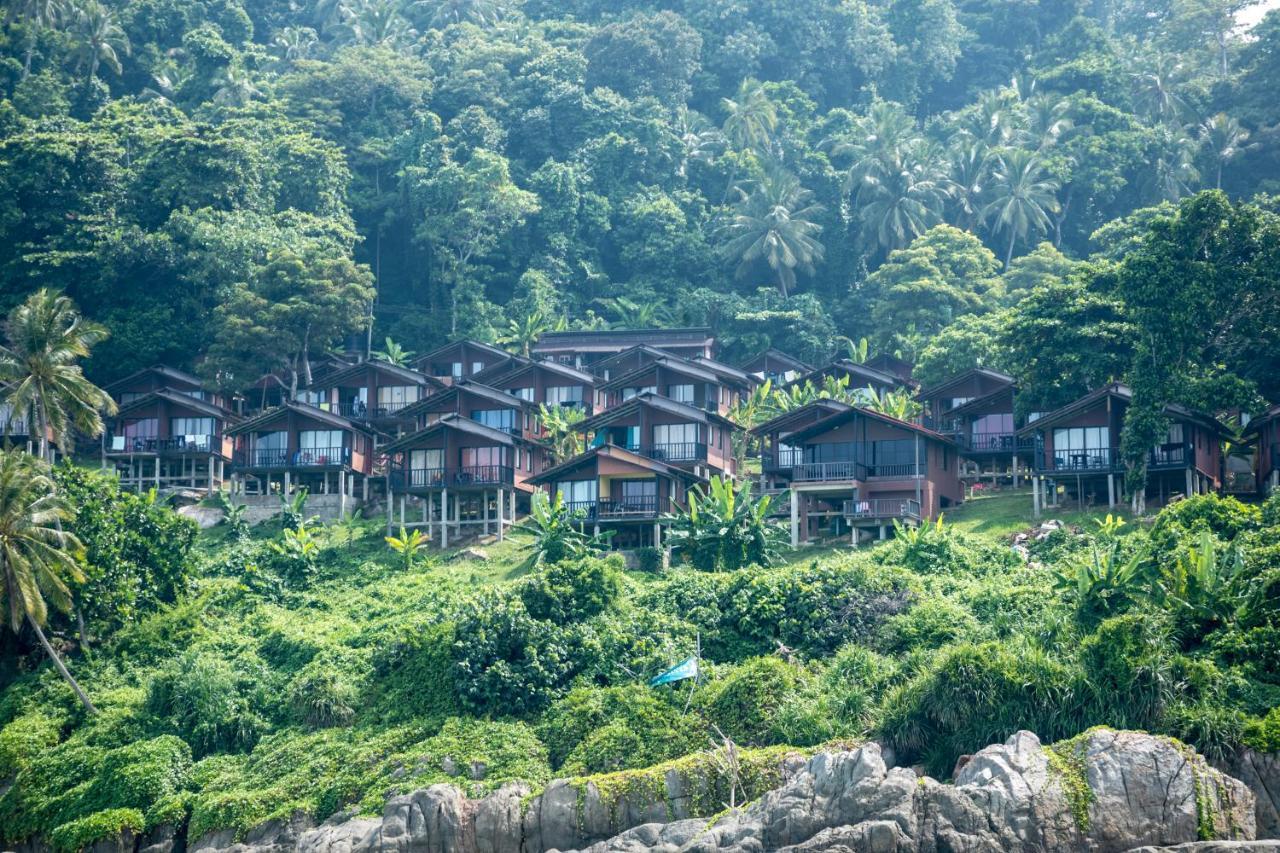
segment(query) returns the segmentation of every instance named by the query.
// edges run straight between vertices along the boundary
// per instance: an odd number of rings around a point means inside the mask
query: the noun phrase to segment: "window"
[[[584,400],[584,391],[582,386],[554,386],[546,388],[546,404],[575,407],[582,407]]]
[[[187,390],[178,392],[190,397],[199,400],[207,400],[208,396],[206,391],[202,389],[194,389],[192,390]]]
[[[170,435],[176,438],[183,438],[187,444],[207,448],[215,431],[215,423],[212,417],[175,417],[170,419]]]
[[[299,448],[304,451],[314,451],[318,450],[331,451],[344,447],[343,430],[304,430],[299,432]]]
[[[273,432],[259,433],[253,437],[251,456],[251,463],[257,465],[275,465],[282,464],[285,460],[288,448],[288,433],[284,431],[277,431]]]
[[[975,418],[971,426],[971,442],[973,450],[1012,450],[1014,445],[1013,435],[1014,431],[1013,413],[1002,413],[1000,414],[990,414]]]
[[[327,409],[327,393],[321,390],[299,390],[296,395],[295,399],[299,402],[319,408]]]
[[[377,389],[377,400],[379,409],[385,412],[395,412],[404,407],[419,400],[420,387],[416,385],[406,386],[382,386]]]
[[[420,449],[412,450],[410,454],[410,470],[419,471],[426,470],[437,471],[443,468],[443,449],[436,448],[434,449]]]
[[[141,450],[145,447],[147,442],[156,439],[158,435],[158,418],[141,418],[139,419],[126,419],[122,425],[127,449]]]
[[[947,400],[947,409],[953,409],[965,404],[976,398],[973,397],[957,397]]]
[[[657,491],[657,484],[655,479],[627,480],[615,482],[616,491],[613,496],[616,502],[621,504],[624,509],[635,511],[656,511]]]
[[[622,392],[622,397],[623,401],[632,399],[638,396],[642,393],[652,393],[656,394],[657,390],[656,386],[642,386],[640,387],[634,387],[624,388]]]
[[[484,363],[481,361],[473,361],[471,365],[471,372],[473,375],[480,372],[484,369]]]
[[[121,406],[135,401],[146,395],[145,392],[120,392],[118,401]]]
[[[1110,464],[1110,433],[1108,427],[1073,427],[1053,430],[1053,449],[1056,467],[1070,469],[1106,467]]]
[[[471,413],[471,419],[483,425],[510,433],[514,433],[516,426],[516,412],[511,409],[498,409],[494,410],[476,410]]]
[[[673,401],[692,404],[694,401],[694,388],[693,384],[674,384],[667,387],[667,397]]]
[[[653,443],[655,447],[666,448],[669,457],[674,458],[676,454],[687,452],[692,453],[692,445],[696,445],[698,441],[698,424],[661,424],[653,426]]]
[[[471,469],[503,466],[507,464],[506,448],[498,446],[481,447],[461,448],[461,464],[463,468]]]
[[[463,377],[463,363],[459,361],[460,362],[452,362],[450,366],[448,375],[456,379]]]
[[[922,441],[918,442],[914,439],[902,439],[900,440],[885,440],[872,442],[872,462],[875,467],[875,476],[914,476],[916,472],[915,460],[918,449],[919,463],[922,468],[926,463],[927,445]]]
[[[523,387],[518,388],[509,389],[508,393],[522,400],[530,402],[534,402],[535,394],[535,387]]]
[[[563,481],[556,484],[556,492],[561,495],[565,504],[573,505],[594,504],[597,499],[597,480],[585,480]]]

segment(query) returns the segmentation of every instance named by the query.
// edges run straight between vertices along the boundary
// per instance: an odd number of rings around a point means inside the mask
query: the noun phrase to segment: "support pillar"
[[[1032,483],[1033,503],[1033,517],[1038,519],[1041,515],[1041,478],[1034,474],[1031,479]]]
[[[1189,498],[1195,494],[1194,483],[1194,473],[1191,468],[1187,468],[1185,472],[1185,482],[1186,480],[1185,496]]]
[[[1114,508],[1116,504],[1115,481],[1115,473],[1109,473],[1107,477],[1108,489],[1108,504],[1109,508]]]
[[[662,548],[662,537],[661,524],[656,522],[654,523],[654,548]]]
[[[798,494],[793,487],[790,491],[790,516],[791,538],[791,545],[793,549],[798,547],[799,543],[799,517]]]
[[[393,518],[393,506],[394,496],[388,484],[386,507],[387,507],[387,518],[386,523],[388,536],[392,534]]]
[[[500,488],[497,492],[497,499],[496,503],[497,513],[497,534],[499,543],[504,540],[504,503],[506,499],[506,491]]]
[[[441,550],[447,549],[448,545],[448,491],[445,487],[441,493]]]
[[[887,534],[887,526],[882,523],[879,527],[879,539],[882,541],[886,541],[888,537]]]
[[[482,502],[482,512],[483,530],[485,535],[489,535],[490,529],[489,507],[488,498],[488,490],[482,490],[481,494]]]
[[[283,495],[287,498],[291,490],[291,474],[287,469],[283,476]]]
[[[345,471],[340,469],[337,474],[338,486],[340,495],[339,504],[340,511],[339,516],[341,518],[345,517],[347,506],[347,475]]]

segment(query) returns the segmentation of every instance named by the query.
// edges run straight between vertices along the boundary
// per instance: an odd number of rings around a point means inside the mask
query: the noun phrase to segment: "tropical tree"
[[[522,317],[509,319],[507,333],[499,339],[499,343],[505,344],[514,352],[526,358],[530,358],[532,348],[543,334],[552,329],[552,325],[540,310],[535,309]]]
[[[471,23],[480,26],[490,26],[498,22],[505,12],[507,4],[499,0],[418,0],[412,6],[425,8],[430,14],[430,27],[443,28],[452,24]]]
[[[91,348],[107,336],[106,328],[84,319],[68,297],[49,289],[40,289],[12,310],[4,324],[7,346],[0,346],[0,382],[8,383],[4,397],[13,412],[29,412],[39,437],[39,454],[42,459],[49,459],[49,433],[60,448],[65,448],[74,428],[90,436],[100,435],[104,428],[102,413],[114,413],[116,407],[110,396],[87,379],[78,362],[89,355]]]
[[[862,226],[863,240],[886,252],[904,246],[941,221],[941,214],[948,192],[947,170],[936,147],[921,141],[904,151],[898,164],[886,164],[862,174],[858,183],[852,184]]]
[[[26,79],[30,74],[31,66],[37,43],[41,31],[53,28],[59,23],[65,11],[65,4],[60,0],[14,0],[8,7],[5,16],[6,24],[17,22],[23,25],[25,41],[22,79]]]
[[[587,418],[585,411],[579,407],[540,404],[539,415],[549,443],[552,455],[556,461],[563,461],[582,453],[584,448],[583,435],[578,429],[578,425]]]
[[[866,409],[904,421],[911,421],[920,415],[923,411],[923,406],[907,389],[886,390],[878,393],[869,385],[866,390],[867,396]]]
[[[614,531],[608,531],[598,536],[585,533],[584,513],[565,504],[562,493],[557,492],[553,500],[540,490],[532,495],[530,514],[520,523],[512,528],[512,535],[526,537],[531,541],[525,546],[528,555],[519,568],[528,571],[540,567],[587,556],[604,548]]]
[[[1020,149],[1008,149],[997,156],[990,186],[991,199],[983,209],[983,218],[991,223],[994,232],[1008,234],[1008,245],[1005,257],[1005,268],[1009,266],[1017,242],[1035,238],[1047,232],[1051,225],[1049,214],[1058,212],[1059,206],[1056,195],[1060,185],[1047,174],[1043,162],[1036,153]]]
[[[668,307],[660,301],[651,299],[639,302],[621,296],[595,300],[613,314],[610,324],[613,328],[630,330],[662,327],[672,325],[672,314]]]
[[[385,540],[391,549],[399,555],[402,561],[402,568],[407,573],[414,569],[417,559],[418,553],[425,550],[429,545],[429,540],[420,529],[415,529],[411,532],[406,533],[406,529],[402,525],[398,536],[386,536]]]
[[[1224,167],[1242,154],[1250,134],[1235,118],[1224,113],[1219,113],[1202,122],[1199,129],[1199,137],[1204,150],[1211,156],[1215,171],[1215,189],[1221,189]]]
[[[736,205],[734,213],[722,230],[726,240],[720,251],[724,259],[737,262],[737,277],[745,278],[758,261],[766,262],[777,278],[777,286],[785,298],[795,286],[797,268],[812,275],[815,263],[823,261],[826,249],[817,239],[823,227],[814,220],[823,210],[822,206],[811,202],[812,193],[801,186],[798,177],[781,170],[774,170]]]
[[[253,83],[246,71],[237,65],[233,64],[228,66],[216,82],[217,87],[213,96],[213,102],[220,105],[242,107],[247,105],[256,98],[260,98],[263,94]]]
[[[413,357],[415,353],[404,348],[389,336],[384,339],[384,349],[373,353],[373,358],[396,366],[405,367]]]
[[[96,0],[85,0],[75,7],[71,30],[74,40],[73,52],[77,69],[84,72],[86,87],[95,78],[100,67],[104,64],[119,76],[122,72],[119,54],[130,54],[130,43],[124,30],[117,21],[113,10]]]
[[[336,38],[343,42],[368,46],[399,46],[411,40],[416,33],[402,15],[400,0],[356,0],[347,10],[342,21],[333,27]]]
[[[863,364],[868,360],[870,353],[870,343],[867,337],[861,337],[856,343],[853,339],[842,336],[836,339],[845,345],[847,353],[846,359],[855,364]]]
[[[309,27],[291,26],[283,28],[276,33],[271,43],[275,48],[284,62],[290,64],[298,60],[309,58],[318,41],[316,31]]]
[[[64,613],[72,609],[72,597],[67,581],[80,583],[86,580],[73,555],[82,548],[76,537],[62,528],[62,521],[72,521],[74,513],[68,502],[57,494],[46,464],[20,451],[0,451],[0,578],[0,604],[7,607],[11,629],[17,634],[25,623],[30,624],[45,652],[86,709],[93,714],[98,712],[85,692],[72,676],[44,633],[49,602]]]
[[[738,150],[766,150],[769,146],[778,121],[776,108],[759,81],[752,79],[743,79],[734,98],[723,98],[720,103],[726,115],[722,128],[723,136]]]
[[[767,379],[764,383],[753,388],[750,394],[740,398],[728,413],[728,417],[741,428],[733,431],[731,438],[733,454],[739,470],[744,468],[753,443],[753,437],[749,430],[765,420],[770,410],[773,393],[772,381]]]
[[[701,571],[736,570],[748,565],[771,566],[778,558],[784,531],[768,518],[774,497],[767,495],[752,497],[751,481],[744,481],[736,487],[733,481],[716,476],[710,480],[705,491],[697,485],[688,492],[688,509],[663,517],[671,526],[667,541],[674,550]]]

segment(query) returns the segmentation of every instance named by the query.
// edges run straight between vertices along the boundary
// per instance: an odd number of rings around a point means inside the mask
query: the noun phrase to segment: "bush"
[[[376,713],[387,721],[400,722],[416,719],[437,724],[461,711],[458,693],[455,686],[454,651],[456,632],[453,622],[417,628],[412,626],[397,639],[375,650],[373,658],[374,677],[372,683],[375,692],[371,705],[376,705]]]
[[[319,654],[298,672],[290,682],[287,693],[287,699],[291,712],[297,721],[311,728],[319,728],[348,725],[353,719],[360,692],[360,678],[349,656],[342,656],[330,650]]]
[[[884,565],[898,565],[918,574],[938,574],[979,576],[1013,570],[1021,564],[1011,549],[990,541],[966,535],[946,526],[940,521],[934,524],[925,524],[917,528],[899,528],[895,539],[885,547],[876,549],[874,559]]]
[[[701,725],[695,718],[675,708],[655,690],[646,686],[635,685],[622,687],[577,687],[551,705],[543,716],[537,732],[546,745],[553,769],[565,766],[568,772],[605,772],[603,765],[592,758],[591,748],[585,745],[592,740],[592,733],[612,726],[612,743],[621,742],[623,728],[641,741],[609,770],[650,766],[700,749],[706,742]],[[569,759],[574,755],[580,756],[576,761]]]
[[[767,745],[780,742],[778,726],[780,710],[805,679],[803,670],[776,657],[758,657],[749,660],[731,670],[728,675],[707,685],[697,699],[707,718],[737,743],[744,745]]]
[[[974,641],[980,639],[982,628],[975,617],[968,609],[949,599],[932,596],[923,600],[903,613],[892,616],[879,628],[877,645],[883,652],[896,654],[915,649],[935,649],[958,641]]]
[[[1045,742],[1061,739],[1087,728],[1089,719],[1085,713],[1083,673],[1029,645],[991,642],[977,645],[967,644],[945,648],[909,682],[892,690],[886,698],[880,730],[905,764],[922,759],[931,773],[943,778],[949,775],[958,757],[1006,739],[1021,728],[1035,731]]]
[[[648,762],[638,762],[635,757],[645,751],[645,740],[621,721],[614,721],[592,731],[567,757],[563,766],[563,772],[576,775],[589,775],[648,766]]]
[[[65,720],[45,713],[39,710],[34,710],[17,717],[0,729],[0,780],[10,779],[31,762],[39,752],[58,743]]]
[[[136,809],[128,808],[118,808],[102,811],[71,821],[56,828],[49,837],[53,850],[71,853],[82,850],[98,840],[117,838],[127,831],[136,834],[141,832],[144,827],[143,814]]]
[[[1280,526],[1280,491],[1269,496],[1262,506],[1260,512],[1260,519],[1263,526],[1272,527]]]
[[[175,736],[164,735],[153,739],[135,742],[110,751],[104,757],[91,784],[83,794],[83,808],[104,809],[111,807],[127,807],[145,811],[160,800],[178,793],[187,785],[192,765],[191,747]]]
[[[1208,531],[1221,540],[1230,541],[1246,531],[1256,529],[1262,521],[1262,514],[1258,507],[1245,504],[1233,497],[1222,497],[1212,493],[1190,497],[1172,504],[1160,512],[1151,530],[1150,538],[1154,557],[1158,563],[1172,555],[1184,541],[1192,541],[1203,531]]]
[[[1270,753],[1280,752],[1280,707],[1274,707],[1264,717],[1254,718],[1247,721],[1242,739],[1244,744],[1259,752]]]
[[[192,651],[183,655],[155,676],[149,686],[146,704],[148,712],[189,743],[198,757],[219,751],[244,751],[250,749],[268,726],[263,710],[279,696],[262,681],[264,667],[243,655],[239,660],[240,667],[218,654]]]
[[[615,558],[579,558],[549,565],[527,579],[520,593],[528,614],[536,619],[553,621],[559,624],[588,619],[603,612],[616,602],[621,592],[621,574]]]
[[[1174,692],[1173,656],[1175,649],[1167,621],[1161,614],[1131,613],[1105,620],[1094,633],[1085,638],[1080,647],[1080,659],[1092,689],[1096,703],[1108,725],[1124,728],[1148,729],[1157,727]]]
[[[638,571],[653,574],[660,574],[666,567],[666,558],[664,550],[650,546],[637,549],[635,553]]]
[[[1170,735],[1194,747],[1211,762],[1221,762],[1236,750],[1244,739],[1248,718],[1239,709],[1223,707],[1217,703],[1203,702],[1193,704],[1180,702],[1170,708],[1163,728]]]

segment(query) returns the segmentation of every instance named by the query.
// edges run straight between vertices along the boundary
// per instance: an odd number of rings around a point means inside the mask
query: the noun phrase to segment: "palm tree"
[[[256,88],[246,72],[239,65],[232,64],[226,68],[215,84],[217,88],[213,96],[213,102],[220,105],[242,107],[263,94],[260,90]]]
[[[384,349],[372,353],[373,358],[400,367],[406,367],[415,353],[407,350],[388,336],[384,340]]]
[[[824,210],[820,204],[810,203],[812,193],[801,186],[798,177],[781,170],[773,170],[741,201],[723,231],[728,239],[720,251],[726,259],[737,262],[737,276],[743,279],[758,261],[764,260],[775,274],[780,292],[785,298],[796,283],[796,268],[811,274],[815,264],[824,260],[825,248],[815,237],[822,232],[822,226],[813,220]]]
[[[62,0],[15,0],[8,7],[5,17],[6,24],[18,21],[23,25],[25,39],[23,73],[20,78],[24,80],[30,75],[31,66],[39,35],[42,30],[54,28],[62,18],[65,8]]]
[[[1159,122],[1169,124],[1179,124],[1188,111],[1188,106],[1179,91],[1184,73],[1182,65],[1167,55],[1157,55],[1152,64],[1132,73],[1135,101],[1142,112]]]
[[[772,134],[777,125],[777,110],[759,81],[749,78],[742,81],[734,98],[722,98],[721,105],[727,115],[722,127],[723,136],[739,150],[755,149],[764,150],[768,148]]]
[[[1028,99],[1024,104],[1028,122],[1027,131],[1028,140],[1042,151],[1057,144],[1060,139],[1074,127],[1074,122],[1071,116],[1073,108],[1070,100],[1047,94],[1041,94]]]
[[[4,324],[8,345],[0,348],[0,381],[9,383],[4,396],[12,411],[32,413],[34,426],[38,430],[40,458],[49,459],[49,432],[59,447],[65,447],[73,427],[91,436],[100,435],[103,430],[102,412],[114,413],[116,407],[108,394],[85,378],[78,361],[88,355],[92,347],[107,336],[105,328],[82,318],[69,298],[49,289],[40,289],[13,309]]]
[[[990,150],[984,143],[966,138],[963,134],[958,134],[952,141],[950,148],[950,158],[947,191],[959,213],[958,221],[967,230],[972,230],[980,213],[982,201],[990,171],[991,157]]]
[[[551,330],[551,325],[541,311],[536,309],[521,318],[513,318],[509,321],[506,333],[498,342],[507,345],[516,353],[526,358],[530,358],[532,347],[544,333]]]
[[[96,714],[97,710],[85,692],[72,676],[42,630],[48,615],[47,600],[64,613],[71,609],[71,594],[66,581],[83,582],[85,578],[71,554],[82,547],[74,535],[62,530],[61,522],[74,514],[67,502],[57,495],[46,465],[20,450],[0,451],[0,579],[0,600],[7,605],[11,629],[17,634],[25,621],[30,624],[45,652],[88,711]]]
[[[398,46],[412,39],[416,34],[402,15],[399,0],[355,0],[354,5],[348,7],[344,20],[333,28],[339,39],[346,42],[369,46]]]
[[[272,40],[272,45],[279,51],[281,58],[286,64],[290,64],[298,60],[308,58],[317,43],[318,39],[316,31],[310,27],[290,26],[282,29],[277,32]]]
[[[670,325],[672,318],[669,308],[664,304],[654,300],[648,300],[638,303],[626,297],[601,298],[594,301],[611,311],[616,318],[609,323],[612,328],[623,329],[637,329],[658,328]]]
[[[1250,135],[1249,131],[1241,126],[1238,120],[1224,113],[1219,113],[1201,123],[1200,130],[1200,139],[1203,146],[1213,157],[1216,167],[1215,187],[1221,190],[1224,167],[1246,150],[1245,145]]]
[[[983,219],[993,221],[993,231],[1008,233],[1009,239],[1005,260],[1006,269],[1010,263],[1017,240],[1045,233],[1051,225],[1049,214],[1057,211],[1059,206],[1056,196],[1059,186],[1058,182],[1047,175],[1042,162],[1036,153],[1020,149],[1008,149],[997,156],[990,189],[992,200],[983,208]]]
[[[75,41],[74,53],[78,70],[84,70],[86,74],[85,82],[87,87],[96,76],[101,65],[106,64],[117,76],[123,72],[119,58],[120,53],[129,55],[130,46],[126,33],[116,20],[114,11],[96,0],[86,0],[76,7],[73,29]]]
[[[678,172],[681,177],[686,176],[689,162],[699,161],[708,162],[714,159],[724,148],[726,141],[722,133],[711,125],[703,115],[682,107],[678,111],[676,125],[682,150],[682,157]]]
[[[584,437],[577,426],[586,419],[586,412],[578,407],[542,404],[539,408],[539,414],[553,458],[558,463],[574,457],[584,451]]]
[[[1144,189],[1148,195],[1163,200],[1175,202],[1195,191],[1201,180],[1201,175],[1196,165],[1196,158],[1199,148],[1198,143],[1178,128],[1170,127],[1163,130],[1161,149],[1144,181]]]
[[[910,391],[904,389],[892,390],[886,390],[878,394],[869,385],[866,390],[865,407],[869,410],[904,421],[911,421],[920,415],[923,410],[923,405],[914,398]]]
[[[430,24],[433,28],[442,29],[452,24],[461,23],[470,23],[480,26],[490,26],[498,22],[505,12],[507,4],[498,0],[419,0],[412,5],[426,7],[430,13]]]
[[[855,195],[855,203],[860,209],[863,239],[876,245],[885,253],[903,247],[941,221],[941,212],[947,196],[947,179],[945,170],[935,158],[931,147],[921,145],[919,151],[908,152],[898,168],[881,170],[864,175]]]

